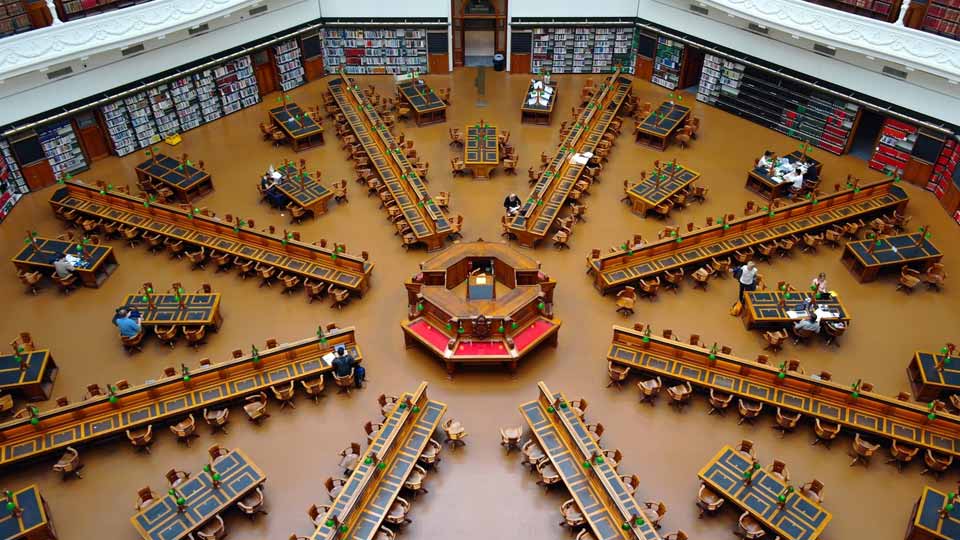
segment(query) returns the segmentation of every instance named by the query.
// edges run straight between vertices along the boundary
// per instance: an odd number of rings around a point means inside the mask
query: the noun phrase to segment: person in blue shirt
[[[139,318],[135,319],[130,317],[128,313],[124,310],[119,317],[115,318],[114,323],[119,329],[121,337],[125,337],[129,338],[138,335],[141,331],[141,319]]]

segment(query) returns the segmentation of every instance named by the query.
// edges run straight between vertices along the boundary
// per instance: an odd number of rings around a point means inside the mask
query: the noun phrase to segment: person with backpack
[[[754,262],[751,260],[744,265],[733,270],[734,277],[738,279],[739,285],[739,292],[738,299],[741,304],[744,302],[744,295],[745,291],[754,291],[756,288],[756,280],[759,271]]]

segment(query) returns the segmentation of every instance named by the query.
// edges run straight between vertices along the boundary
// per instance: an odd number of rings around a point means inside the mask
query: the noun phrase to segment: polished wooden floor
[[[523,423],[516,406],[536,397],[538,379],[569,396],[589,399],[588,420],[605,424],[604,445],[625,452],[620,471],[641,475],[640,500],[664,500],[669,508],[663,532],[683,529],[695,539],[729,538],[737,515],[731,507],[714,519],[696,519],[697,470],[724,444],[747,438],[755,440],[764,466],[775,456],[786,461],[797,484],[815,477],[826,484],[825,504],[835,517],[824,537],[890,540],[902,537],[911,507],[927,482],[952,492],[958,474],[953,470],[937,483],[913,464],[900,474],[879,454],[869,469],[848,467],[849,436],[843,435],[830,450],[810,446],[813,431],[808,425],[780,440],[768,414],[754,426],[736,426],[736,415],[709,416],[702,397],[684,412],[638,404],[636,388],[608,389],[604,358],[613,325],[642,322],[726,344],[746,358],[761,352],[763,339],[727,313],[737,293],[733,280],[712,282],[706,293],[685,285],[679,294],[665,293],[654,303],[642,301],[631,320],[617,315],[612,298],[599,296],[584,273],[585,256],[592,247],[606,250],[636,232],[652,238],[664,223],[632,215],[621,199],[622,183],[654,160],[677,158],[700,173],[710,192],[706,203],[672,214],[668,223],[684,224],[728,211],[739,213],[752,194],[743,188],[747,167],[762,150],[792,151],[799,142],[699,103],[686,93],[683,100],[702,119],[701,136],[691,149],[661,153],[634,144],[629,120],[599,184],[588,198],[587,222],[575,226],[569,249],[560,252],[546,246],[532,252],[558,282],[555,314],[564,321],[558,348],[543,348],[525,360],[514,376],[500,371],[465,371],[448,380],[442,366],[420,349],[405,350],[398,321],[406,315],[404,281],[428,255],[421,251],[405,252],[382,211],[352,180],[350,166],[327,121],[327,144],[299,154],[262,142],[257,126],[276,103],[276,93],[257,106],[185,134],[181,146],[163,151],[205,160],[217,189],[199,203],[217,212],[255,218],[258,224],[287,225],[289,217],[258,204],[254,183],[268,164],[305,156],[310,170],[321,169],[327,181],[350,179],[351,202],[297,228],[306,239],[345,242],[351,252],[369,251],[376,266],[370,291],[341,311],[331,310],[328,303],[308,305],[303,295],[287,296],[229,274],[189,270],[189,264],[115,243],[120,266],[100,289],[84,289],[64,298],[49,286],[37,297],[25,295],[11,265],[0,286],[6,312],[0,320],[0,338],[9,339],[28,329],[42,346],[53,350],[61,369],[53,394],[79,399],[86,384],[154,378],[168,365],[195,365],[202,356],[225,360],[233,349],[260,345],[271,336],[286,342],[312,335],[321,322],[356,326],[370,380],[368,388],[349,397],[330,394],[317,406],[300,396],[295,410],[270,407],[274,415],[258,428],[248,424],[236,407],[229,435],[211,436],[204,425],[190,449],[176,443],[171,433],[161,431],[150,455],[138,455],[124,440],[83,449],[84,479],[61,481],[46,461],[0,472],[0,485],[11,489],[37,482],[50,505],[61,540],[132,539],[137,536],[129,522],[138,488],[166,489],[164,474],[171,466],[198,473],[211,443],[243,448],[267,474],[268,514],[251,523],[235,512],[226,516],[232,540],[275,539],[312,532],[305,511],[310,504],[327,502],[322,480],[337,473],[338,451],[352,441],[363,441],[362,423],[379,415],[376,396],[414,390],[421,379],[430,381],[430,396],[449,404],[448,416],[463,420],[470,434],[466,448],[449,453],[427,482],[430,494],[416,498],[405,538],[518,539],[568,537],[557,525],[564,493],[545,493],[519,464],[517,453],[506,456],[499,445],[498,426]],[[808,372],[827,368],[839,381],[865,380],[889,395],[909,388],[904,370],[915,349],[938,349],[960,329],[959,231],[929,193],[908,185],[913,226],[929,224],[952,278],[941,294],[920,290],[910,296],[894,290],[893,276],[860,285],[840,263],[840,249],[759,265],[768,282],[786,280],[801,285],[823,270],[855,319],[839,347],[788,345],[778,358],[799,358]],[[430,191],[452,191],[451,213],[465,216],[465,238],[499,239],[503,196],[528,193],[525,170],[558,140],[559,122],[568,115],[584,77],[560,76],[558,112],[551,127],[520,125],[520,101],[529,77],[488,72],[483,96],[475,86],[476,71],[472,68],[426,78],[436,88],[453,87],[447,123],[417,129],[410,123],[402,128],[430,163]],[[147,280],[161,287],[178,280],[191,289],[208,280],[222,296],[223,327],[197,354],[180,343],[173,351],[150,339],[141,354],[125,356],[110,320],[114,307]],[[451,178],[446,130],[482,119],[512,132],[523,171],[517,176],[496,175],[490,180]],[[27,196],[0,228],[3,257],[15,255],[28,228],[50,237],[62,231],[48,205],[49,190]],[[139,154],[99,161],[82,179],[134,184]],[[848,172],[878,179],[862,160],[820,153],[826,186],[842,180]],[[325,83],[318,81],[289,93],[301,106],[317,103]],[[658,103],[668,92],[644,81],[633,88],[642,100]],[[363,78],[391,95],[390,77]]]

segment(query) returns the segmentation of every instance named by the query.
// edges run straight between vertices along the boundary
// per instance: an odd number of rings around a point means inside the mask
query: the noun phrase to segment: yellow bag
[[[740,316],[741,313],[743,308],[742,304],[739,300],[731,307],[730,312],[729,312],[731,316]]]

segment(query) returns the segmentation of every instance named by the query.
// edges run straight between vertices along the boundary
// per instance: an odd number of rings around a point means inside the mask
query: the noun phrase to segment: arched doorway
[[[454,66],[492,66],[494,53],[504,53],[506,41],[506,12],[507,0],[452,0],[452,8],[454,27],[453,37],[454,41]]]

